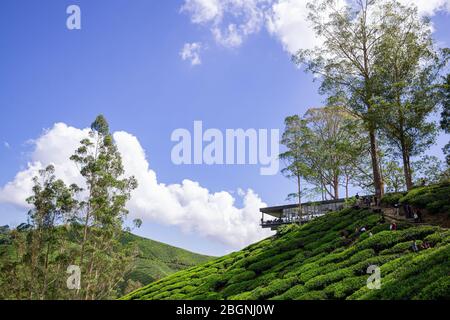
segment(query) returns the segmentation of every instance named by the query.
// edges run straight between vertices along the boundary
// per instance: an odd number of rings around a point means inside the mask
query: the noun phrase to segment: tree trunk
[[[408,151],[405,144],[403,135],[402,134],[401,141],[402,155],[403,165],[406,187],[408,191],[412,189],[413,185],[412,180],[412,174],[410,164],[410,159]]]
[[[346,176],[345,185],[346,199],[350,198],[349,197],[349,188],[348,190],[349,182],[349,178],[347,174]]]
[[[301,178],[298,174],[297,178],[298,194],[298,214],[300,218],[300,222],[302,217],[301,198]]]
[[[372,123],[369,127],[370,147],[371,159],[372,163],[373,175],[375,191],[375,195],[377,199],[377,205],[383,195],[383,184],[381,176],[380,167],[377,144],[375,130]]]
[[[410,165],[410,160],[409,151],[406,144],[405,133],[404,125],[405,119],[400,100],[400,96],[398,93],[397,98],[397,107],[399,111],[399,116],[398,114],[399,122],[399,134],[401,150],[402,154],[403,166],[406,187],[408,191],[412,188],[413,184],[412,183],[412,175]]]
[[[334,179],[333,184],[334,194],[334,198],[335,200],[339,199],[339,181],[338,176],[335,176]]]

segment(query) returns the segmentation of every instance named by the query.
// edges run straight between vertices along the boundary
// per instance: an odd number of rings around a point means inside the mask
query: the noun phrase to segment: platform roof
[[[283,210],[288,209],[294,208],[298,208],[298,204],[287,204],[289,205],[284,205],[274,206],[270,207],[260,208],[260,212],[273,216],[278,218],[282,216]],[[330,200],[320,201],[310,202],[306,202],[301,204],[302,206],[323,205],[331,204],[336,203],[342,203],[346,201],[343,197],[342,199]]]

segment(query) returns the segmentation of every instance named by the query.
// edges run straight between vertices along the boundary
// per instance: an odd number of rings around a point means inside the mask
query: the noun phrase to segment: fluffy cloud
[[[306,18],[307,14],[306,4],[312,0],[185,0],[180,12],[189,14],[192,23],[202,25],[209,28],[216,42],[221,45],[232,48],[239,47],[249,35],[256,33],[264,28],[282,44],[284,50],[291,54],[300,49],[307,49],[320,44],[320,40],[315,35]],[[450,11],[450,0],[399,0],[404,4],[416,4],[421,14],[431,16],[440,11]],[[352,2],[349,0],[338,0],[340,5]]]
[[[216,42],[221,45],[231,48],[240,46],[247,36],[259,31],[264,23],[264,13],[271,1],[269,0],[186,0],[184,4],[181,8],[181,11],[190,15],[192,23],[208,26]]]
[[[268,236],[270,232],[261,230],[259,226],[259,208],[265,206],[260,197],[251,190],[238,190],[237,195],[241,198],[243,203],[241,207],[235,206],[235,198],[228,192],[223,191],[214,193],[203,187],[199,183],[186,179],[179,184],[166,185],[157,181],[156,173],[150,169],[146,154],[136,137],[126,132],[121,131],[112,134],[122,155],[124,167],[127,175],[134,175],[138,180],[139,186],[133,193],[128,205],[132,218],[137,217],[147,222],[151,222],[167,225],[178,226],[184,233],[194,233],[213,240],[238,248]],[[56,123],[51,129],[44,132],[42,136],[32,142],[34,146],[30,161],[25,169],[17,173],[14,179],[0,189],[0,203],[9,203],[23,207],[27,207],[25,200],[30,194],[32,183],[32,177],[37,175],[39,170],[50,164],[54,165],[58,176],[68,183],[83,184],[76,165],[68,159],[78,145],[80,140],[88,135],[89,129],[80,130],[62,123]]]
[[[400,3],[408,5],[413,4],[417,6],[419,13],[425,16],[432,16],[436,14],[437,12],[442,11],[450,11],[450,0],[398,0]]]
[[[189,60],[192,66],[199,65],[201,64],[200,51],[202,48],[201,43],[197,42],[193,42],[195,43],[185,43],[180,53],[182,60]]]

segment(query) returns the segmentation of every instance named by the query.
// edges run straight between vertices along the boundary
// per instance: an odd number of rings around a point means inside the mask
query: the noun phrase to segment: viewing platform
[[[299,204],[294,204],[262,208],[259,210],[262,214],[260,226],[263,228],[270,228],[271,230],[275,230],[280,226],[294,223],[299,224],[303,224],[313,219],[323,215],[329,212],[340,210],[344,207],[345,199],[338,199],[332,200],[301,203],[301,216],[299,213]],[[265,220],[265,215],[273,216],[273,219]]]

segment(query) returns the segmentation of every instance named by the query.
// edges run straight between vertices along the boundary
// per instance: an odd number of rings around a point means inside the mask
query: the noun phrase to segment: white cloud
[[[242,44],[246,37],[254,33],[259,32],[264,23],[264,13],[271,0],[186,0],[180,11],[191,15],[191,23],[208,26],[216,42],[223,46],[231,48],[238,47]]]
[[[267,30],[273,35],[282,43],[284,50],[291,54],[295,53],[300,49],[311,49],[321,44],[321,40],[316,36],[307,19],[308,12],[307,5],[310,0],[279,0],[274,2],[270,10],[267,15]]]
[[[437,12],[441,11],[445,11],[449,12],[450,10],[450,0],[398,0],[400,3],[408,5],[412,4],[416,5],[420,14],[426,16],[432,16],[436,14]]]
[[[200,51],[202,48],[201,43],[195,42],[193,43],[185,43],[180,53],[182,60],[189,60],[191,64],[193,66],[201,64]]]
[[[10,148],[10,144],[6,141],[5,140],[3,144],[4,146],[4,147],[9,149]]]
[[[186,0],[180,11],[183,12],[187,12],[191,14],[191,20],[193,23],[202,24],[218,19],[222,14],[222,8],[220,0]]]
[[[309,49],[322,42],[315,35],[306,18],[307,14],[306,4],[312,0],[185,0],[180,12],[190,14],[191,22],[209,28],[216,42],[221,45],[231,48],[240,47],[247,37],[258,32],[264,28],[282,44],[284,50],[291,54],[300,49]],[[420,14],[431,16],[440,11],[450,11],[450,0],[399,0],[404,4],[417,4]],[[338,0],[339,6],[350,2],[350,0]]]
[[[243,204],[239,208],[235,203],[235,199],[230,192],[211,192],[197,182],[186,179],[179,184],[166,184],[158,182],[156,174],[150,167],[144,150],[136,137],[126,132],[121,131],[112,134],[122,155],[126,175],[133,175],[138,179],[139,187],[133,191],[132,198],[128,204],[131,217],[138,217],[149,223],[153,222],[165,225],[177,226],[184,232],[197,234],[206,238],[226,244],[234,248],[239,248],[268,236],[272,233],[259,227],[259,208],[267,205],[251,190],[238,190],[237,196],[242,199]],[[14,179],[0,189],[0,203],[9,203],[26,208],[25,199],[30,195],[32,186],[32,177],[37,175],[39,170],[52,163],[55,167],[56,174],[67,183],[77,183],[82,186],[82,181],[77,168],[69,159],[78,145],[80,140],[88,135],[89,129],[80,130],[62,123],[56,123],[51,129],[44,132],[42,136],[33,141],[34,147],[28,167],[17,173]]]

